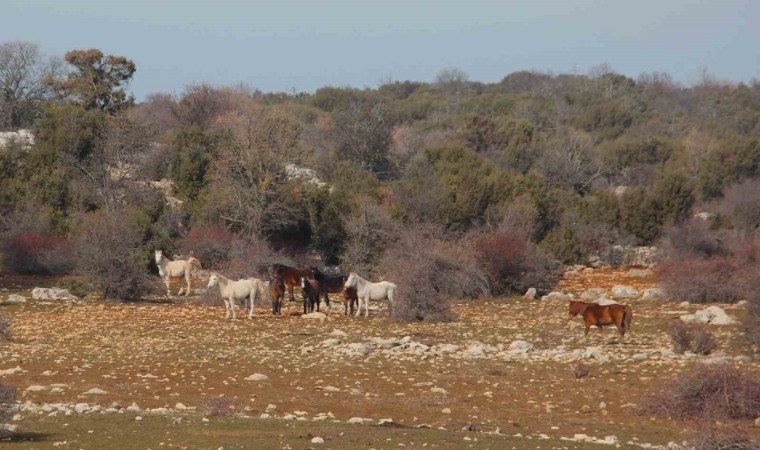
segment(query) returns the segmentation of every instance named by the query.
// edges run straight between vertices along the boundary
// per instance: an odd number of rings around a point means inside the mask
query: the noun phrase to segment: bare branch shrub
[[[668,328],[668,332],[674,349],[677,353],[683,353],[687,351],[697,354],[706,355],[712,352],[717,345],[713,334],[707,331],[704,326],[697,324],[688,324],[679,320],[671,323]]]
[[[184,254],[193,256],[200,260],[203,267],[209,269],[218,268],[229,260],[235,237],[234,233],[224,228],[216,226],[196,226],[191,229],[188,234],[179,240],[179,249]]]
[[[697,256],[705,258],[724,255],[728,252],[725,243],[727,237],[720,231],[711,229],[711,225],[707,221],[697,218],[692,218],[678,225],[669,225],[664,228],[662,241],[663,253],[667,256],[674,259],[687,256]]]
[[[744,233],[753,232],[758,232],[760,229],[760,179],[751,179],[731,186],[725,190],[724,196],[719,206],[719,211],[730,219],[732,226],[737,230]]]
[[[105,212],[95,213],[86,218],[76,244],[77,258],[77,271],[106,298],[115,299],[136,299],[146,288],[145,262],[141,253],[142,239],[142,231],[130,221],[129,213],[121,211],[111,213]]]
[[[644,402],[644,412],[659,415],[668,415],[679,420],[696,419],[716,420],[737,419],[755,419],[760,413],[760,374],[756,368],[737,368],[727,364],[697,364],[648,393]]]
[[[487,276],[480,268],[471,245],[464,242],[448,242],[438,239],[442,234],[441,228],[429,226],[417,226],[406,232],[387,250],[379,264],[379,271],[385,278],[399,285],[399,297],[392,307],[391,316],[394,320],[415,321],[451,321],[457,318],[450,308],[447,300],[454,299],[486,297],[490,295]]]
[[[10,319],[9,321],[1,311],[0,313],[0,341],[11,341],[13,337],[12,331]]]
[[[522,236],[505,231],[501,231],[491,234],[484,234],[474,238],[474,245],[481,265],[490,278],[493,291],[498,294],[521,293],[531,287],[544,291],[554,286],[561,276],[561,264],[545,252]]]
[[[345,224],[347,239],[344,252],[341,256],[342,265],[349,270],[360,274],[364,277],[372,277],[376,275],[375,267],[382,256],[384,250],[390,246],[392,242],[396,241],[401,231],[398,224],[392,219],[382,206],[374,204],[370,198],[361,198],[359,210],[347,220]]]
[[[17,390],[14,386],[5,385],[0,383],[0,422],[7,420],[12,414],[16,407]],[[4,427],[0,426],[0,438],[7,436],[8,432]]]
[[[715,427],[706,424],[700,427],[699,432],[695,437],[690,440],[692,445],[694,445],[694,450],[753,450],[757,448],[756,443],[749,438],[746,434],[738,430],[731,429],[727,430],[719,430]]]
[[[684,300],[695,303],[720,302],[734,302],[740,300],[743,296],[742,289],[733,282],[733,277],[736,267],[730,259],[721,256],[717,256],[707,259],[691,256],[685,256],[677,260],[671,260],[659,267],[659,279],[668,297],[679,301]]]
[[[207,398],[204,403],[204,412],[206,417],[223,416],[231,416],[238,412],[240,408],[240,403],[239,399],[233,398],[226,395],[221,395],[215,397]]]
[[[26,274],[62,274],[69,273],[74,267],[74,257],[72,247],[66,238],[51,231],[51,219],[46,210],[38,205],[26,204],[8,214],[0,217],[0,251],[3,255],[2,262],[4,267],[11,272]]]

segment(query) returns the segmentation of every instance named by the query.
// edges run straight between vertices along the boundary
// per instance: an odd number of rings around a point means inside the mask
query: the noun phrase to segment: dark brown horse
[[[313,312],[315,305],[318,312],[319,312],[320,294],[320,286],[318,281],[302,277],[300,278],[304,302],[304,314],[308,312]]]
[[[614,324],[617,328],[622,339],[626,332],[630,332],[632,317],[632,310],[628,305],[616,304],[602,305],[594,303],[589,303],[578,301],[571,301],[569,307],[569,316],[568,321],[572,319],[579,314],[583,317],[585,328],[584,336],[588,335],[590,327],[594,325],[598,327],[601,335],[603,332],[603,326]]]
[[[350,305],[350,311],[352,316],[354,313],[355,305],[359,306],[358,305],[358,296],[357,291],[355,286],[344,289],[343,293],[345,308],[345,314],[347,316]]]
[[[300,269],[277,263],[272,265],[272,277],[275,278],[279,275],[282,275],[284,283],[287,287],[290,297],[290,301],[295,301],[293,290],[294,286],[300,285],[300,278],[304,277],[308,279],[313,279],[312,268],[304,268]]]
[[[285,286],[282,274],[277,276],[270,280],[269,289],[269,294],[272,305],[273,310],[273,315],[281,315],[282,300],[283,300],[285,293]]]
[[[328,293],[342,293],[344,290],[344,285],[346,281],[346,276],[328,276],[324,274],[316,268],[312,268],[312,272],[313,278],[319,282],[321,292],[320,295],[324,298],[325,304],[329,306],[329,298]]]

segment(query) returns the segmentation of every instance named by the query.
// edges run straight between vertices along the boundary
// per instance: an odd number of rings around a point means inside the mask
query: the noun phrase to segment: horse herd
[[[303,313],[312,312],[315,308],[319,311],[320,297],[329,306],[329,293],[343,293],[345,316],[350,312],[358,317],[363,306],[365,310],[365,319],[369,314],[369,300],[388,300],[391,309],[396,299],[398,288],[396,284],[385,281],[373,283],[352,272],[347,276],[327,276],[315,267],[303,268],[296,268],[281,264],[273,264],[270,273],[271,279],[267,282],[257,278],[231,280],[217,273],[212,273],[207,286],[209,290],[217,286],[225,304],[225,318],[235,318],[235,300],[244,300],[244,306],[247,310],[249,320],[254,316],[255,301],[266,292],[271,302],[273,315],[280,315],[283,300],[287,292],[291,301],[295,301],[293,290],[296,285],[301,286],[303,301]],[[615,303],[607,304],[588,303],[579,301],[570,301],[568,321],[579,315],[583,318],[585,329],[584,336],[588,336],[591,325],[598,327],[601,335],[604,326],[615,325],[622,339],[626,333],[630,331],[633,314],[630,306]],[[193,257],[183,260],[173,261],[164,256],[161,250],[155,250],[155,259],[160,275],[164,280],[167,288],[167,296],[170,295],[170,278],[185,278],[187,286],[185,296],[191,292],[190,275],[193,267],[201,268],[200,261]],[[185,287],[181,287],[178,295],[182,294]]]
[[[365,317],[369,315],[369,300],[388,300],[391,308],[396,298],[398,288],[396,284],[385,281],[373,283],[352,272],[347,276],[327,276],[315,267],[305,268],[296,268],[281,264],[274,264],[271,268],[271,279],[266,282],[258,278],[249,278],[237,280],[231,280],[218,273],[212,273],[207,286],[209,290],[217,286],[225,304],[225,318],[236,318],[235,305],[236,300],[243,300],[249,319],[253,317],[255,310],[255,301],[267,293],[271,302],[273,315],[280,315],[284,297],[287,292],[291,301],[295,301],[293,290],[296,285],[301,286],[303,301],[303,313],[313,312],[315,308],[319,311],[320,298],[324,299],[325,304],[329,305],[329,293],[343,293],[346,316],[350,312],[358,317],[364,305]],[[184,291],[186,297],[191,291],[190,275],[193,267],[201,268],[200,261],[193,257],[172,261],[159,250],[155,250],[155,260],[160,276],[164,279],[168,296],[170,296],[170,278],[184,278],[188,287],[181,287],[178,296]]]

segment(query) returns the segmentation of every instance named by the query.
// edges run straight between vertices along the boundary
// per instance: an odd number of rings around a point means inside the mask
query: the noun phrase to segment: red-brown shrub
[[[706,355],[712,352],[717,345],[713,334],[707,331],[703,325],[695,324],[687,324],[680,320],[672,322],[669,326],[668,330],[674,350],[679,353],[683,353],[687,351],[697,354]]]
[[[188,234],[180,240],[179,245],[180,250],[183,254],[192,255],[200,260],[203,267],[209,269],[218,268],[230,260],[233,244],[235,240],[235,234],[224,228],[216,226],[198,226],[192,228]]]
[[[7,269],[13,272],[23,274],[62,274],[70,272],[74,265],[74,253],[69,241],[62,236],[44,232],[23,232],[6,238],[3,247],[3,262]]]
[[[659,279],[668,297],[678,301],[684,300],[695,303],[720,302],[734,302],[740,300],[743,296],[742,288],[734,282],[734,275],[737,269],[732,260],[723,256],[716,256],[706,259],[693,256],[685,256],[676,260],[672,259],[659,267]]]
[[[15,387],[6,385],[0,383],[0,422],[8,419],[16,406],[16,402],[17,392]],[[0,428],[0,437],[3,437],[3,428]]]
[[[728,364],[697,364],[647,394],[644,403],[644,411],[648,413],[667,415],[679,420],[694,419],[720,420],[731,419],[754,419],[760,415],[760,372],[754,368],[739,369]]]
[[[490,278],[492,290],[497,294],[522,293],[531,287],[544,291],[549,289],[559,280],[561,273],[561,265],[541,249],[520,235],[505,231],[501,231],[491,234],[485,234],[475,238],[474,244],[480,263]]]
[[[12,331],[11,324],[9,320],[5,318],[4,314],[0,311],[0,341],[8,341],[12,340],[13,334],[12,336]]]
[[[204,403],[204,408],[205,416],[209,417],[218,416],[227,416],[234,415],[240,409],[240,403],[239,399],[230,397],[226,395],[222,395],[214,397],[207,398]]]

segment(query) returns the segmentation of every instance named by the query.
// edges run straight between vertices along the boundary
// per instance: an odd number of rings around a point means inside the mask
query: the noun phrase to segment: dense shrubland
[[[123,287],[153,269],[149,251],[159,247],[171,254],[195,254],[210,268],[259,273],[266,259],[298,260],[315,251],[326,261],[373,278],[394,279],[407,290],[410,301],[520,292],[529,287],[550,288],[561,264],[584,263],[593,255],[606,260],[615,245],[650,245],[664,242],[663,281],[675,297],[698,301],[743,299],[756,276],[760,193],[760,83],[740,84],[709,80],[690,87],[676,83],[663,73],[644,74],[635,80],[602,68],[589,75],[555,75],[517,71],[492,84],[471,81],[459,70],[442,71],[433,83],[393,82],[371,89],[323,87],[312,94],[265,93],[242,86],[190,85],[179,95],[156,93],[137,104],[124,90],[136,68],[131,60],[90,50],[67,53],[66,63],[53,64],[37,53],[25,78],[40,88],[23,99],[1,88],[8,80],[0,79],[0,129],[32,128],[37,140],[29,149],[10,141],[0,148],[0,235],[5,269],[33,273],[96,272],[84,259],[110,264],[91,247],[103,244],[102,253],[118,251],[123,272],[131,274],[111,288],[92,282],[106,296],[127,297],[139,294]],[[285,168],[289,164],[313,169],[320,182],[292,176]],[[0,44],[3,65],[22,44]],[[457,274],[456,283],[439,283],[440,273]],[[421,318],[411,302],[402,315]],[[443,319],[450,318],[445,308],[431,315]],[[425,280],[426,286],[409,287],[412,279]],[[692,218],[698,212],[711,212],[706,220]],[[246,253],[260,256],[260,261],[246,262]],[[83,83],[93,73],[101,83]]]

